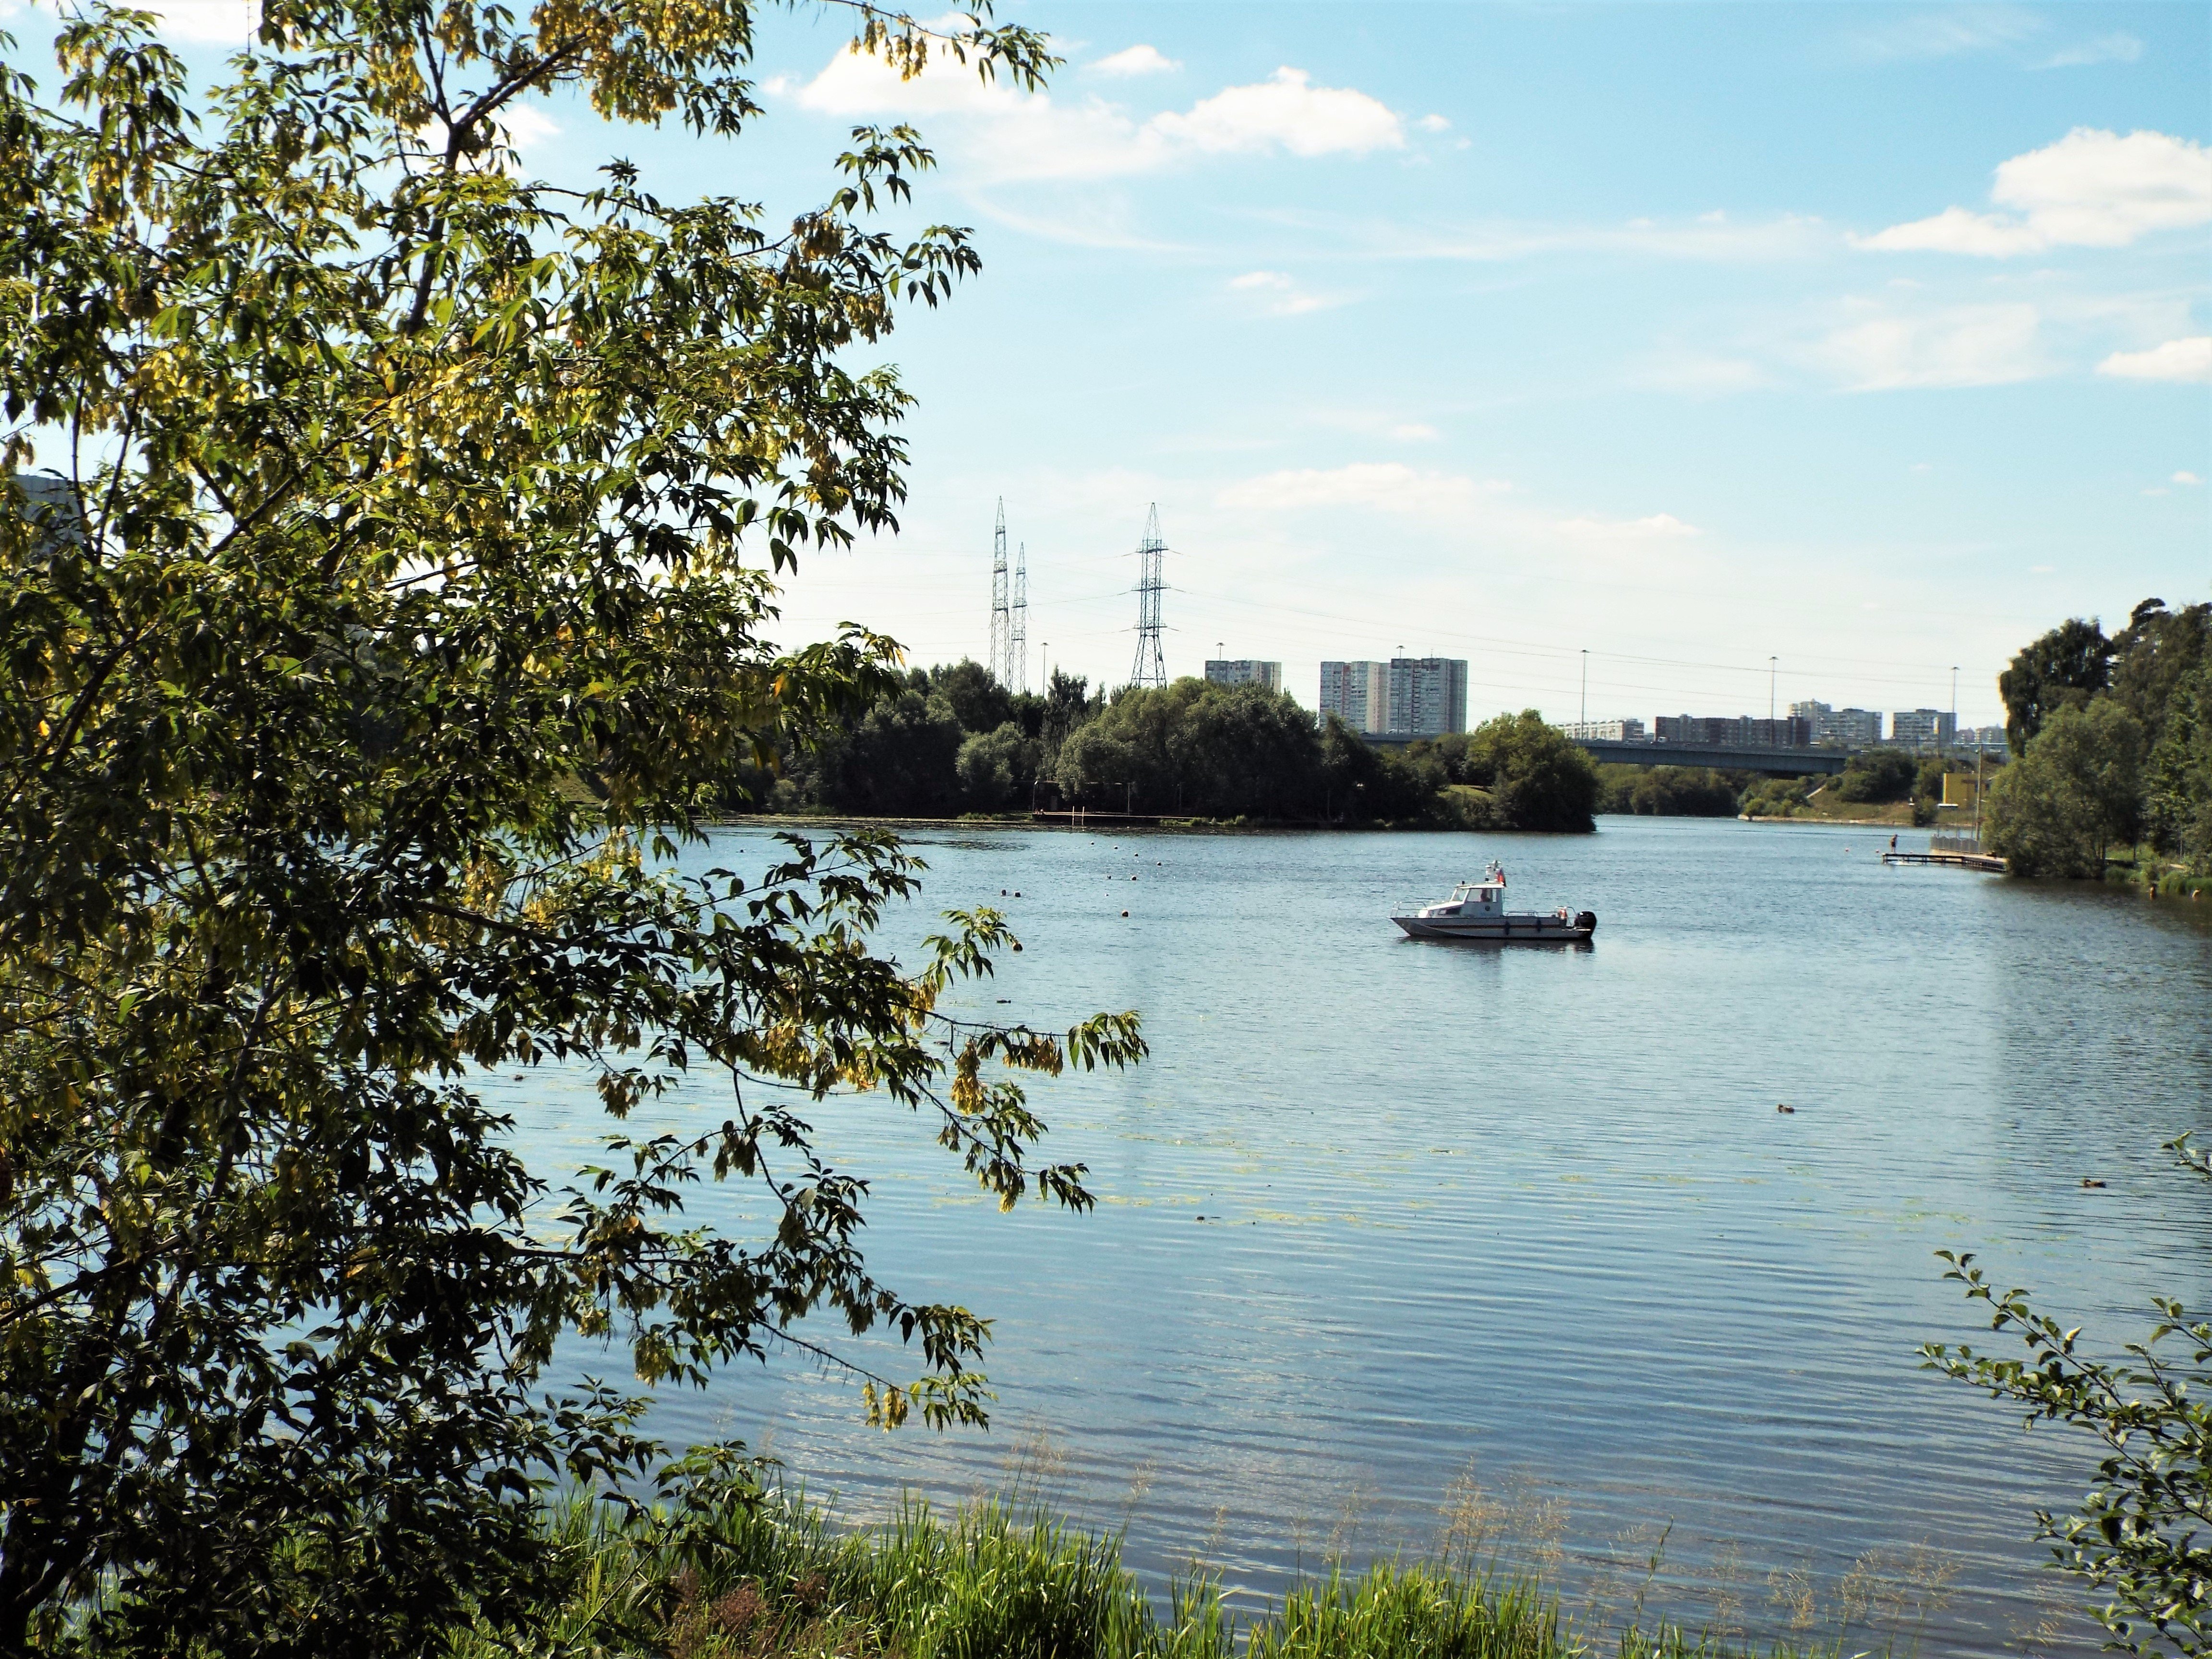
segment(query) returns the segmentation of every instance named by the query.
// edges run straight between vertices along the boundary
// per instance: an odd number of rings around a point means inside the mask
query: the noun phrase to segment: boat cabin
[[[1504,870],[1493,863],[1480,880],[1456,884],[1449,900],[1426,908],[1419,914],[1425,917],[1462,915],[1474,919],[1502,917],[1506,883]]]

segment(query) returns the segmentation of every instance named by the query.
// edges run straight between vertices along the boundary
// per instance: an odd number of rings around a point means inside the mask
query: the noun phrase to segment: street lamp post
[[[1585,647],[1581,651],[1582,665],[1581,707],[1580,720],[1586,727],[1587,722],[1587,676],[1589,651]]]
[[[1770,741],[1772,737],[1771,728],[1777,715],[1777,697],[1776,690],[1778,672],[1778,658],[1770,654]]]

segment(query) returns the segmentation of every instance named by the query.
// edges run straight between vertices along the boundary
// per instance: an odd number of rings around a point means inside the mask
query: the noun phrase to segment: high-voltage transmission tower
[[[1168,550],[1159,533],[1157,502],[1150,506],[1144,538],[1138,550],[1140,568],[1136,592],[1139,599],[1138,640],[1131,684],[1139,687],[1162,687],[1167,684],[1161,644],[1162,618],[1162,595],[1164,590],[1164,556]]]
[[[1026,550],[1024,543],[1018,545],[1013,580],[1009,647],[1013,677],[1005,683],[1008,690],[1018,695],[1027,693],[1027,646]]]
[[[1012,611],[1009,604],[1007,540],[1003,500],[999,499],[994,542],[993,588],[988,670],[1001,687],[1013,690]]]

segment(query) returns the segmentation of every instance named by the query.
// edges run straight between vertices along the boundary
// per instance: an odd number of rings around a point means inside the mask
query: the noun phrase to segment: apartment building
[[[1254,659],[1207,659],[1205,664],[1204,677],[1208,683],[1224,685],[1257,684],[1274,693],[1282,690],[1282,664],[1279,661],[1267,661]]]
[[[1323,717],[1334,714],[1350,728],[1364,732],[1379,732],[1392,729],[1389,725],[1390,688],[1389,665],[1382,661],[1362,660],[1355,661],[1325,661],[1321,664],[1318,708]]]
[[[1432,658],[1393,659],[1389,665],[1387,731],[1419,735],[1437,735],[1466,731],[1467,686],[1467,660]]]

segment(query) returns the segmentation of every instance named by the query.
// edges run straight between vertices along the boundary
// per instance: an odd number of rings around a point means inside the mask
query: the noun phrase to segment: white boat
[[[1489,940],[1519,943],[1571,942],[1590,939],[1597,925],[1595,912],[1571,913],[1564,907],[1552,913],[1510,913],[1504,909],[1506,879],[1502,866],[1492,860],[1481,879],[1457,884],[1449,899],[1391,919],[1407,934],[1415,938]]]

